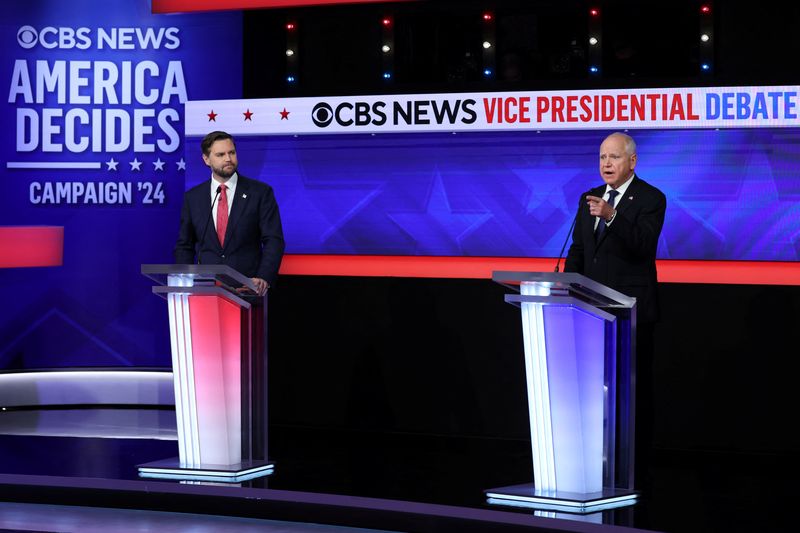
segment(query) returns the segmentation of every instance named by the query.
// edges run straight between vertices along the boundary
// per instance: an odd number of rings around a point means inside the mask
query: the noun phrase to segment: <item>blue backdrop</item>
[[[184,185],[186,157],[199,157],[196,145],[183,152],[183,103],[184,99],[241,98],[241,13],[217,13],[180,16],[151,15],[149,0],[30,1],[5,4],[0,31],[0,79],[8,97],[2,104],[0,156],[5,208],[0,211],[0,225],[55,225],[64,227],[64,263],[62,267],[0,269],[0,286],[4,303],[0,312],[0,368],[80,366],[170,366],[166,302],[152,294],[150,281],[139,273],[141,263],[171,263]],[[86,168],[64,168],[77,163]]]
[[[183,139],[183,101],[241,98],[241,13],[151,16],[148,1],[83,1],[66,3],[54,0],[9,4],[0,27],[0,77],[9,87],[2,108],[1,172],[6,193],[0,226],[54,225],[66,228],[63,267],[3,269],[0,274],[4,304],[0,313],[0,369],[70,366],[169,366],[166,302],[151,294],[151,282],[139,273],[141,263],[171,263],[183,190],[209,177],[199,155],[198,139]],[[561,248],[582,192],[599,183],[598,148],[607,131],[412,133],[238,137],[240,173],[272,184],[280,205],[289,253],[555,257]],[[639,147],[639,174],[667,193],[667,219],[658,250],[661,259],[795,261],[800,257],[800,134],[795,129],[774,129],[634,131]]]
[[[242,137],[237,140],[241,172],[272,184],[281,208],[288,253],[321,254],[377,254],[461,256],[557,257],[566,236],[582,192],[602,183],[599,174],[599,146],[608,131],[546,132],[436,133],[268,137]],[[639,148],[638,175],[663,190],[669,201],[658,253],[660,259],[798,261],[800,254],[800,134],[794,129],[726,130],[662,130],[632,131]],[[190,182],[208,178],[206,169],[190,172]]]

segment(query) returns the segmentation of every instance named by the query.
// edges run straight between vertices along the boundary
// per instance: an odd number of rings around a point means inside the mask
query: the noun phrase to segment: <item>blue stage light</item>
[[[589,71],[594,74],[599,72],[599,68],[598,67],[593,65],[594,66],[590,66]]]
[[[484,69],[483,74],[487,77],[491,76],[493,72],[491,71],[493,70],[486,68],[488,69]]]

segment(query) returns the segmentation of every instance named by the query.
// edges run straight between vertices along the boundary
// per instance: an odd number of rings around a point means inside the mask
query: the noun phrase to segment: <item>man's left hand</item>
[[[257,290],[257,294],[260,296],[264,296],[267,292],[269,288],[268,282],[261,278],[255,277],[251,279],[255,285]]]

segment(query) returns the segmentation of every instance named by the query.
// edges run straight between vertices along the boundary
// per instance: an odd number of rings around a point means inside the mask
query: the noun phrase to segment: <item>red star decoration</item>
[[[279,113],[281,116],[281,120],[288,120],[288,116],[290,113],[291,112],[287,111],[285,107],[284,107],[283,111],[279,111]]]
[[[251,118],[254,113],[249,111],[249,107],[246,112],[243,113],[245,122],[246,121],[252,121],[252,119]]]
[[[219,114],[214,113],[213,108],[210,113],[206,115],[209,117],[208,119],[209,123],[211,121],[216,121],[216,116]]]

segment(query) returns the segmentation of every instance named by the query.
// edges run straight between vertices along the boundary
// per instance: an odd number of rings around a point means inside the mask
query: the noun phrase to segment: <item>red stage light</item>
[[[387,26],[391,25],[391,21],[392,22],[390,18],[384,18],[382,21],[383,26]]]
[[[704,6],[701,6],[701,11],[703,14],[707,14],[711,12],[711,10],[710,6],[706,5],[702,5]]]
[[[493,15],[490,13],[485,13],[483,14],[483,18],[485,21],[489,21],[493,19]]]
[[[295,24],[293,23],[287,23],[286,25],[286,29],[289,31],[291,31],[295,29]]]
[[[591,16],[596,17],[600,15],[599,9],[593,8],[591,9],[590,10],[590,14]]]

